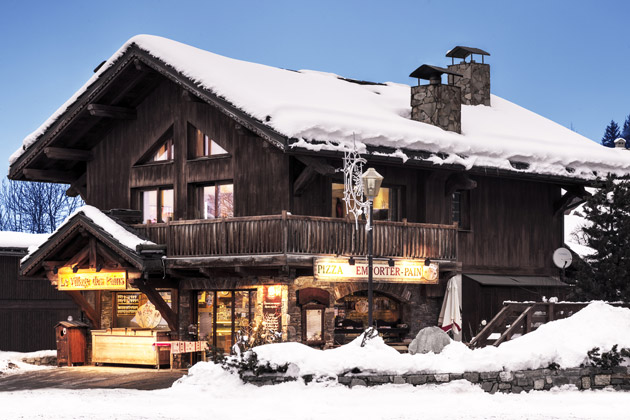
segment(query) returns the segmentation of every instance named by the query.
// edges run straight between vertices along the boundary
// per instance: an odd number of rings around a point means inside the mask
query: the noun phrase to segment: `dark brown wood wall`
[[[277,214],[289,208],[289,198],[288,157],[252,133],[240,128],[236,123],[208,104],[186,100],[180,87],[165,80],[138,106],[136,120],[114,122],[111,130],[95,148],[93,161],[88,164],[88,203],[102,209],[121,208],[139,208],[139,190],[154,187],[173,186],[175,197],[175,219],[190,219],[196,216],[193,210],[196,204],[194,190],[197,186],[218,181],[233,181],[235,216],[248,215]],[[226,156],[190,159],[188,149],[188,123],[202,131],[230,153]],[[168,162],[159,162],[141,165],[135,165],[171,126],[175,148],[175,160]]]
[[[497,273],[558,275],[552,261],[553,250],[563,245],[563,215],[554,216],[553,205],[554,201],[560,198],[560,187],[553,184],[492,177],[475,177],[478,187],[470,192],[470,231],[459,231],[459,259],[463,262],[463,273]]]
[[[0,254],[0,351],[18,351],[25,352],[56,348],[54,326],[60,321],[65,321],[70,314],[77,321],[80,316],[80,312],[74,303],[61,292],[56,291],[47,280],[22,280],[18,278],[19,262],[23,255],[10,256]]]

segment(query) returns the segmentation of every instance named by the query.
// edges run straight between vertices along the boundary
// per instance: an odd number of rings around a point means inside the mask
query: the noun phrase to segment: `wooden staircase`
[[[504,342],[535,330],[544,323],[568,317],[587,306],[587,303],[565,303],[527,302],[521,303],[505,302],[501,311],[473,338],[469,344],[469,348],[477,348],[490,345],[497,346]]]

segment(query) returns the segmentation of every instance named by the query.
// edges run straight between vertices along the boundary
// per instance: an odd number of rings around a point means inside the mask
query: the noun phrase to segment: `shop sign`
[[[171,344],[170,345],[172,354],[177,354],[198,352],[205,351],[208,347],[208,343],[204,341],[172,341],[167,343]]]
[[[373,280],[381,282],[406,283],[429,284],[437,284],[439,277],[439,265],[435,262],[425,265],[424,260],[394,260],[394,265],[390,266],[387,261],[379,260],[373,262]],[[359,260],[355,259],[354,265],[350,265],[348,258],[314,258],[314,276],[316,280],[338,281],[368,281],[368,262],[365,260]]]
[[[60,271],[58,275],[58,290],[125,290],[127,286],[127,276],[125,271],[113,272],[102,272],[91,271],[72,273],[74,272],[62,272]]]

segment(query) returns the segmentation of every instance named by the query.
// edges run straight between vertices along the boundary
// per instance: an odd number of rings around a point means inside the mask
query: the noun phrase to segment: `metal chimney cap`
[[[459,58],[464,59],[472,54],[485,55],[490,56],[490,53],[480,49],[476,48],[461,46],[456,46],[446,53],[446,57]]]
[[[425,80],[429,80],[439,78],[442,74],[446,74],[463,77],[464,76],[460,74],[445,68],[424,64],[412,72],[408,77],[412,77]]]

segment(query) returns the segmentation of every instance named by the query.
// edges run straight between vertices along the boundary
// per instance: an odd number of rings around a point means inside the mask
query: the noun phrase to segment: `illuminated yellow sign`
[[[399,260],[395,260],[393,266],[390,266],[387,261],[378,260],[380,261],[373,261],[373,280],[381,282],[408,283],[437,284],[439,280],[439,267],[437,263],[433,262],[426,266],[423,261]],[[314,261],[314,276],[317,280],[340,281],[366,281],[368,278],[368,262],[365,260],[354,260],[354,265],[350,265],[348,258],[316,258]]]
[[[125,290],[127,285],[127,277],[125,271],[115,272],[101,272],[91,271],[72,273],[63,273],[60,271],[58,275],[58,290]]]

